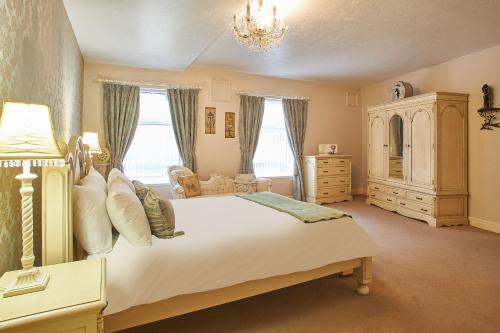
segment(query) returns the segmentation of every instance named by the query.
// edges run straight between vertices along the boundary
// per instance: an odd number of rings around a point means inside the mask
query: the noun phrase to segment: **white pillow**
[[[106,192],[95,182],[88,180],[86,185],[75,185],[73,193],[73,208],[74,206],[73,216],[74,234],[79,243],[88,254],[100,254],[109,252],[112,248],[112,226],[107,212],[106,203]]]
[[[112,181],[108,186],[108,197],[106,201],[106,205],[108,213],[113,225],[132,245],[139,246],[151,246],[151,232],[148,220],[143,207],[140,201],[136,195],[129,187],[125,180],[118,178]]]
[[[108,179],[107,183],[108,191],[109,191],[110,186],[113,181],[118,178],[123,180],[135,194],[135,188],[134,186],[128,177],[123,174],[119,169],[115,168],[113,168],[108,175]]]
[[[93,186],[99,186],[106,194],[107,192],[107,184],[105,178],[93,167],[91,167],[91,168],[88,175],[84,177],[81,181],[81,185],[93,184]]]

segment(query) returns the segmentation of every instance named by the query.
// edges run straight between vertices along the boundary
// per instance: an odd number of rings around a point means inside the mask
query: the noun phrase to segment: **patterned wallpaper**
[[[49,105],[52,110],[52,119],[56,133],[61,141],[68,142],[70,136],[80,133],[83,60],[75,37],[64,7],[62,0],[0,0],[0,100],[41,103]],[[0,276],[6,271],[19,268],[21,252],[21,234],[19,182],[14,178],[21,170],[0,169]],[[40,242],[41,202],[39,178],[35,182],[35,251],[39,259],[41,246]]]

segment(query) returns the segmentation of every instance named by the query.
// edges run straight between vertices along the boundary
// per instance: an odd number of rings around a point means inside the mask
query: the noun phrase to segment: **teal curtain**
[[[195,147],[197,122],[198,104],[198,99],[199,89],[168,89],[168,97],[173,126],[174,133],[178,149],[184,166],[196,173],[196,160]]]
[[[286,99],[282,99],[287,137],[295,160],[293,180],[293,191],[295,199],[303,201],[305,200],[304,178],[304,171],[302,162],[303,148],[307,123],[308,104],[308,100]]]
[[[250,174],[254,173],[253,160],[256,150],[264,113],[265,98],[261,97],[241,95],[240,98],[239,123],[239,137],[241,158],[240,161],[240,173],[245,174]]]
[[[110,149],[111,159],[107,172],[112,168],[117,168],[123,171],[123,161],[128,150],[132,142],[137,126],[139,118],[139,108],[140,88],[137,86],[131,86],[103,83],[103,106],[104,128],[105,137]]]

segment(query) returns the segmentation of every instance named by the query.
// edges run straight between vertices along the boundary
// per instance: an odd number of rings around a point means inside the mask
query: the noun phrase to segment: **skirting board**
[[[493,232],[498,233],[500,233],[500,223],[497,223],[489,221],[474,217],[469,217],[469,221],[470,225],[475,227]]]
[[[367,193],[366,188],[353,188],[352,191],[352,195],[367,195]]]

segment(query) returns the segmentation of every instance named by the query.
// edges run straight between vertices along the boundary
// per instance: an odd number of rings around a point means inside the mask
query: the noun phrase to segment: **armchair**
[[[235,180],[231,179],[231,178],[218,173],[212,173],[207,181],[200,180],[201,196],[217,195],[229,195],[237,192],[236,188]],[[172,190],[172,194],[173,198],[185,198],[183,187],[178,182],[178,176],[189,176],[195,174],[189,169],[182,166],[172,166],[168,168],[168,173]],[[256,188],[257,192],[270,191],[271,189],[271,180],[266,178],[256,178]]]

